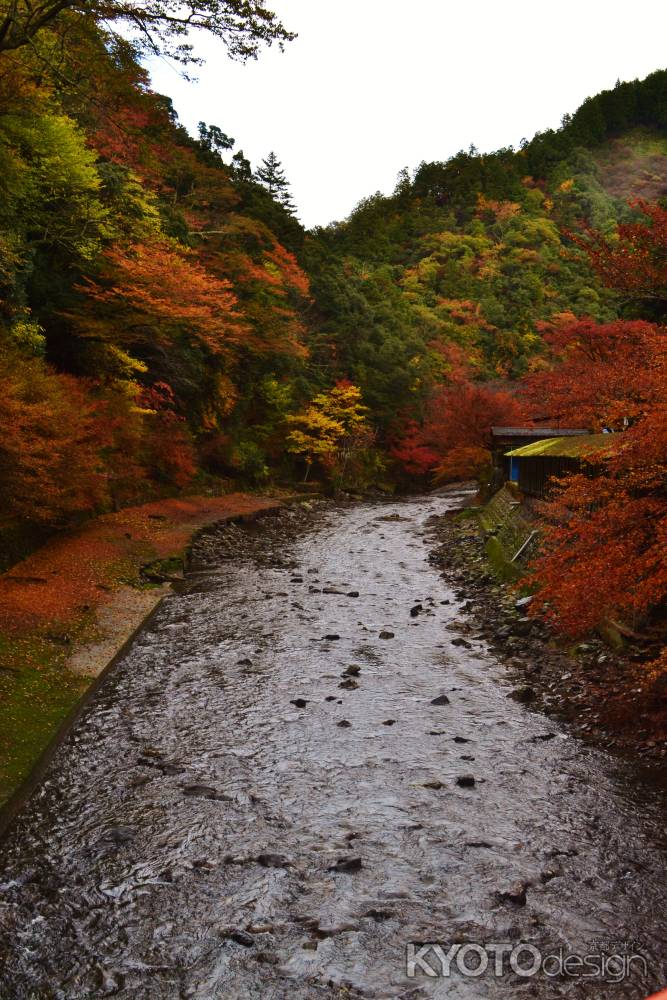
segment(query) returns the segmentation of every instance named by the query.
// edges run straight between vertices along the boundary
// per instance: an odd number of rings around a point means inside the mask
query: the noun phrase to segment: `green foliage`
[[[361,202],[347,220],[306,234],[295,215],[283,169],[273,153],[255,170],[221,126],[201,122],[195,138],[180,126],[170,100],[155,93],[131,43],[98,24],[89,7],[84,14],[71,9],[44,26],[31,45],[3,52],[0,79],[0,325],[4,390],[0,403],[2,512],[45,524],[63,523],[100,509],[187,487],[201,470],[258,484],[312,464],[335,485],[365,485],[384,477],[384,457],[411,427],[423,425],[442,390],[460,380],[514,379],[545,364],[542,328],[563,313],[585,313],[600,321],[613,321],[621,305],[613,292],[603,287],[574,239],[584,223],[607,233],[633,216],[624,195],[647,161],[655,178],[664,166],[666,72],[592,98],[557,131],[541,133],[519,150],[462,151],[447,162],[422,163],[412,175],[402,170],[392,195],[374,194]],[[215,3],[209,13],[249,18],[236,55],[251,54],[262,41],[287,39],[271,15],[256,4]],[[335,407],[339,387],[352,386],[364,403],[356,426]],[[178,33],[162,40],[180,46]]]

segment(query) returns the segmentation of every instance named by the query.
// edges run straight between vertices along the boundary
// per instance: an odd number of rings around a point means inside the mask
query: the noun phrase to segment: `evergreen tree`
[[[292,200],[289,183],[286,178],[281,164],[275,153],[271,151],[258,168],[255,175],[256,180],[266,188],[271,196],[293,215],[295,212],[295,206]]]
[[[232,150],[235,144],[235,140],[222,131],[217,125],[208,125],[201,120],[198,124],[198,131],[199,141],[203,149],[210,153],[216,154],[220,158],[223,151]]]

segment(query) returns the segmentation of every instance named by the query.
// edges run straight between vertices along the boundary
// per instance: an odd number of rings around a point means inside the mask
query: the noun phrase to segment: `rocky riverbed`
[[[646,682],[646,665],[659,651],[647,644],[631,644],[619,653],[596,635],[578,643],[564,641],[540,618],[531,614],[533,599],[511,584],[501,583],[494,574],[485,555],[484,538],[474,519],[460,518],[454,509],[431,523],[435,543],[430,558],[453,587],[472,619],[459,625],[462,643],[472,634],[483,637],[517,684],[510,696],[535,711],[567,721],[580,738],[601,746],[633,754],[650,763],[659,763],[667,757],[667,692]]]
[[[666,792],[650,773],[573,737],[571,730],[510,697],[517,687],[477,625],[466,586],[449,584],[429,558],[435,525],[461,498],[433,497],[335,507],[317,503],[209,533],[195,545],[190,571],[113,670],[53,761],[43,783],[2,844],[0,859],[0,997],[4,1000],[187,1000],[320,1000],[324,998],[391,998],[640,1000],[666,982],[664,901],[667,891]],[[598,973],[581,971],[584,956],[598,962]],[[579,970],[553,971],[559,955]],[[623,967],[599,964],[614,953]]]

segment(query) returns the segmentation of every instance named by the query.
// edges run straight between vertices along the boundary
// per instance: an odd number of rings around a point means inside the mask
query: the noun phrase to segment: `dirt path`
[[[557,725],[507,698],[511,687],[451,590],[428,561],[428,519],[455,501],[434,498],[395,504],[362,505],[328,514],[309,525],[303,513],[287,512],[254,529],[227,528],[200,541],[195,568],[182,592],[169,597],[116,670],[52,766],[47,783],[4,845],[0,870],[0,996],[5,1000],[116,996],[128,1000],[307,1000],[325,997],[570,998],[641,998],[665,983],[665,792],[628,764],[583,745]],[[597,956],[614,951],[639,958],[615,983],[578,972],[558,977],[544,970],[528,977],[509,967],[510,950],[522,946],[515,960],[524,972],[537,955]],[[405,966],[408,945],[436,972],[442,970],[436,953],[418,950],[426,943],[470,945],[447,979]],[[464,975],[491,945],[507,947],[504,974]]]

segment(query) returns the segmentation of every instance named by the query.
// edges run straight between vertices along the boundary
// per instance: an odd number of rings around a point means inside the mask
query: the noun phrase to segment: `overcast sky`
[[[552,4],[529,0],[265,0],[286,25],[300,35],[282,54],[275,48],[262,52],[258,61],[241,66],[226,58],[221,44],[201,36],[193,39],[206,61],[195,82],[184,82],[172,66],[160,60],[150,64],[155,89],[172,97],[181,121],[194,133],[199,120],[218,125],[234,138],[254,166],[273,149],[285,167],[301,220],[309,227],[346,217],[360,199],[376,191],[391,192],[401,167],[415,168],[422,160],[442,160],[473,143],[483,152],[514,144],[544,128],[558,126],[564,113],[574,111],[583,99],[622,80],[642,78],[657,68],[667,68],[667,3],[663,0],[564,0]]]

